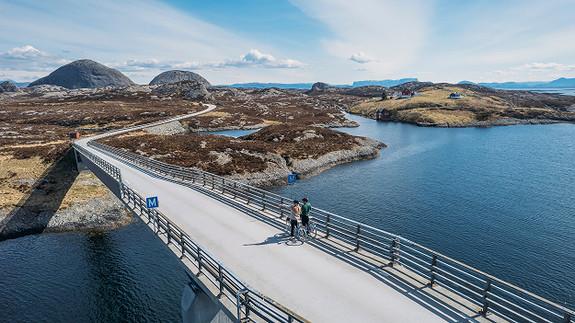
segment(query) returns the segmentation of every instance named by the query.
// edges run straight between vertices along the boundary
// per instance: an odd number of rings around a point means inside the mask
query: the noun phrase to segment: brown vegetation
[[[110,137],[98,140],[108,145],[123,149],[167,163],[199,169],[220,175],[227,175],[259,172],[264,170],[280,156],[289,164],[291,161],[309,158],[317,158],[330,152],[351,149],[357,146],[356,137],[341,132],[328,129],[301,125],[271,125],[255,133],[237,138],[217,135],[199,134],[189,134],[165,136],[140,133],[129,134],[121,137]]]

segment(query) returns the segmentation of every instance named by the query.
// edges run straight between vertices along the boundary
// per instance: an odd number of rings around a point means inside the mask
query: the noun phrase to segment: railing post
[[[360,237],[361,231],[361,227],[358,223],[357,227],[356,240],[356,246],[355,250],[358,251],[360,247]]]
[[[167,223],[167,227],[166,231],[167,235],[167,244],[169,245],[171,242],[171,226],[169,220]]]
[[[480,312],[481,315],[487,316],[488,314],[488,308],[489,304],[488,299],[488,293],[490,292],[491,288],[491,279],[488,278],[486,282],[486,287],[484,291],[483,298],[483,307],[481,311]]]
[[[216,189],[215,188],[215,175],[212,174],[212,190]]]
[[[436,275],[436,269],[435,269],[437,265],[437,256],[435,253],[433,256],[431,268],[431,276],[429,286],[433,287],[435,283]]]
[[[283,212],[284,213],[283,207],[280,206],[280,220],[283,216]],[[284,204],[284,200],[282,197],[280,200],[280,204]]]
[[[571,322],[571,318],[570,314],[566,313],[564,315],[563,322],[561,323],[569,323]]]
[[[222,194],[225,194],[225,180],[226,179],[222,178]]]
[[[391,250],[391,255],[392,265],[394,265],[398,263],[399,258],[397,254],[396,249],[398,247],[398,243],[396,238],[394,238],[392,239]]]
[[[239,291],[238,291],[236,295],[237,314],[238,322],[242,322],[244,321],[242,317],[241,307],[244,302],[242,299],[242,295],[246,294],[248,291],[247,289],[243,289]],[[247,306],[246,308],[246,313],[247,311]]]
[[[234,195],[233,198],[236,199],[237,195],[237,183],[234,183],[234,187],[233,191]]]
[[[250,315],[250,311],[249,306],[250,298],[248,293],[246,293],[245,296],[246,315],[246,317],[249,317]]]
[[[262,193],[262,211],[265,211],[266,209],[265,201],[266,195],[265,197],[265,193],[266,192]]]
[[[201,254],[201,250],[199,246],[195,246],[197,247],[197,253],[198,269],[198,277],[202,272],[202,267]]]
[[[157,235],[159,232],[159,216],[155,211],[154,214],[154,230]]]
[[[185,255],[185,246],[184,235],[182,231],[180,231],[180,239],[181,253],[181,257],[179,258],[183,259]]]
[[[206,178],[205,173],[202,173],[203,181],[203,186],[207,185],[206,184]]]
[[[223,275],[222,268],[221,264],[218,263],[218,271],[219,289],[219,293],[217,297],[220,298],[223,296]]]
[[[326,238],[328,238],[330,234],[330,227],[329,229],[331,217],[330,214],[327,214],[326,225]]]
[[[250,202],[250,188],[248,185],[247,192],[247,203],[249,206]]]

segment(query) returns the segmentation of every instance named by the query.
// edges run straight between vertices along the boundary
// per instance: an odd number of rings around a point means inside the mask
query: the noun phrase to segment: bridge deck
[[[477,308],[439,287],[431,288],[425,285],[425,280],[401,267],[391,267],[384,261],[367,254],[353,251],[351,247],[334,240],[322,238],[306,243],[291,240],[283,230],[283,221],[252,207],[243,205],[219,196],[209,196],[194,189],[154,177],[119,161],[78,142],[83,146],[121,169],[122,177],[126,184],[143,196],[158,196],[160,211],[167,216],[249,285],[312,322],[428,322],[473,320],[490,321],[496,317],[486,318],[476,314]]]

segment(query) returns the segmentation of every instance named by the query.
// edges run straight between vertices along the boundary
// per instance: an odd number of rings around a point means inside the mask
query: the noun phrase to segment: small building
[[[72,139],[76,139],[80,138],[80,133],[76,131],[72,131],[74,132],[69,132],[69,137]]]
[[[452,99],[461,99],[461,94],[457,92],[454,92],[450,94],[449,98]]]
[[[387,109],[378,109],[376,113],[376,120],[383,121],[385,121],[390,120],[391,116],[391,114],[389,110]]]
[[[401,94],[401,98],[407,98],[412,97],[416,95],[416,93],[417,92],[406,89],[403,89],[405,90],[402,90]]]

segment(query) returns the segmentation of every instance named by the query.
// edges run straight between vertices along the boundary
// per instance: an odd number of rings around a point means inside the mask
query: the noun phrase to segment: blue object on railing
[[[148,209],[153,208],[155,208],[159,206],[158,201],[158,197],[149,197],[151,198],[146,198],[146,202],[147,206]]]

